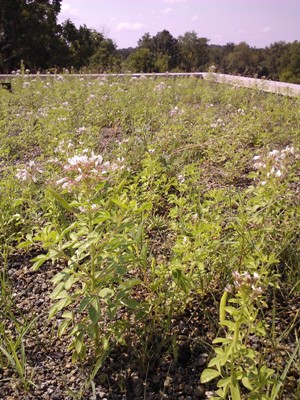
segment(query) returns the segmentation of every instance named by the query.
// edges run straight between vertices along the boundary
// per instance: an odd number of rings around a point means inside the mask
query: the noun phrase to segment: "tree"
[[[104,39],[100,44],[98,48],[94,54],[90,57],[90,64],[91,68],[95,70],[96,68],[99,72],[103,72],[113,68],[117,61],[117,58],[115,54],[116,52],[116,47],[114,43],[111,39]]]
[[[150,51],[154,51],[154,41],[150,34],[149,33],[145,33],[142,37],[142,38],[138,40],[138,47],[141,48],[146,48],[150,50]]]
[[[250,46],[246,42],[242,42],[234,47],[233,51],[228,54],[224,59],[226,67],[225,66],[226,70],[233,74],[248,76],[250,75],[253,76],[258,73],[258,61],[257,56],[254,50],[250,48]]]
[[[143,72],[145,73],[153,71],[155,63],[155,61],[152,53],[150,49],[141,47],[129,55],[126,61],[126,65],[129,70],[133,72]]]
[[[293,83],[300,84],[300,42],[296,41],[288,44],[288,50],[281,58],[281,67],[279,73],[280,80],[283,81]]]
[[[169,31],[165,30],[159,32],[152,38],[153,44],[153,49],[156,59],[158,60],[162,58],[162,56],[168,56],[167,62],[162,66],[165,68],[164,71],[170,70],[174,68],[178,65],[179,51],[178,44],[178,40],[171,35]],[[161,69],[157,72],[163,72]],[[164,61],[166,61],[166,57],[164,57]]]
[[[204,38],[198,38],[197,33],[193,31],[191,32],[187,32],[182,36],[178,36],[178,42],[180,58],[180,64],[181,68],[189,72],[198,70],[204,67],[209,60],[208,47],[208,39]]]
[[[13,68],[17,68],[20,64],[20,60],[24,60],[25,65],[32,67],[40,67],[44,68],[50,66],[61,43],[59,36],[59,27],[57,24],[57,16],[61,8],[61,0],[1,0],[0,15],[0,31],[1,69],[6,72],[10,72]]]
[[[279,76],[282,70],[286,68],[288,63],[286,62],[286,58],[289,52],[288,48],[288,44],[283,41],[279,41],[272,44],[266,48],[264,54],[265,58],[265,62],[267,70],[267,75],[269,79],[275,80],[279,80]]]

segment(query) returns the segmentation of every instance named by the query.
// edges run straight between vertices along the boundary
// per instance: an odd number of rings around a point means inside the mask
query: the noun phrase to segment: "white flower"
[[[61,184],[66,182],[68,179],[67,177],[64,177],[59,180],[57,181],[56,182],[57,185],[61,185]]]
[[[86,128],[84,127],[79,127],[76,131],[77,133],[81,133],[86,131]]]
[[[185,177],[181,174],[180,173],[177,177],[179,182],[182,183],[186,182],[185,181]]]
[[[23,181],[25,181],[30,179],[30,173],[25,169],[17,169],[17,172],[15,176],[20,180]]]
[[[258,280],[260,277],[258,273],[256,272],[254,272],[253,277],[254,280]]]
[[[257,155],[253,157],[253,160],[257,160],[260,159],[260,155]]]
[[[269,153],[269,157],[274,157],[278,155],[279,153],[279,151],[278,150],[274,150],[270,152]]]
[[[87,164],[88,162],[88,157],[86,155],[82,155],[80,156],[76,155],[71,158],[68,158],[68,161],[70,165],[74,166],[81,163],[82,164]]]
[[[176,106],[169,112],[169,116],[172,117],[179,113],[179,108]]]

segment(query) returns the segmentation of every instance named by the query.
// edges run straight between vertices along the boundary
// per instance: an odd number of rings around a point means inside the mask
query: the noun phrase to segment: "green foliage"
[[[220,302],[220,325],[225,329],[225,337],[217,337],[213,342],[216,356],[209,361],[208,368],[203,371],[201,377],[201,382],[206,383],[219,377],[215,394],[211,399],[226,399],[239,400],[243,398],[254,399],[275,400],[286,376],[287,372],[299,350],[299,342],[296,347],[281,377],[275,377],[275,370],[271,368],[264,362],[261,352],[255,349],[252,344],[256,337],[265,337],[267,325],[259,316],[261,308],[267,307],[261,295],[267,289],[258,286],[260,278],[256,272],[252,277],[247,271],[241,274],[236,271],[233,273],[234,285],[228,285],[225,290]],[[229,293],[234,295],[228,300]]]
[[[299,293],[299,199],[299,100],[247,89],[219,85],[214,82],[191,79],[100,79],[75,79],[71,74],[32,81],[23,76],[14,78],[14,92],[0,97],[0,139],[1,196],[0,200],[1,276],[2,294],[11,308],[8,274],[11,252],[18,247],[34,251],[33,270],[51,265],[55,272],[49,317],[60,320],[56,333],[72,351],[74,363],[90,364],[89,386],[111,350],[120,345],[130,348],[142,369],[149,368],[167,352],[178,358],[178,336],[173,322],[193,304],[202,304],[209,295],[217,298],[234,270],[260,274],[263,287],[282,288],[291,298]],[[294,343],[293,322],[289,322],[286,332],[278,334],[273,327],[278,317],[275,304],[273,317],[260,298],[254,299],[248,286],[230,295],[224,295],[220,307],[220,321],[224,333],[216,344],[218,361],[211,361],[202,382],[220,378],[219,395],[243,396],[244,391],[270,396],[269,384],[278,392],[282,390],[277,377],[286,378],[288,371],[277,370],[266,362],[266,352],[288,338]],[[251,341],[257,335],[263,350],[258,355]],[[216,331],[216,319],[213,315],[206,329]],[[2,350],[2,363],[9,363],[6,348],[7,354]],[[19,358],[22,350],[19,343],[15,353]],[[15,340],[11,333],[6,340]],[[291,359],[298,360],[296,352]]]

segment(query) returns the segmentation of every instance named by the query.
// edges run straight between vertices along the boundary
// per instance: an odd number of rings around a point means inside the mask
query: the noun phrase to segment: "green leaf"
[[[226,307],[228,295],[228,292],[226,291],[225,290],[221,298],[220,303],[219,310],[219,314],[220,324],[223,325],[226,318]]]
[[[230,388],[232,399],[233,400],[241,400],[240,389],[239,384],[237,380],[238,379],[232,378],[231,381]]]
[[[65,298],[61,299],[50,307],[49,312],[49,318],[51,318],[58,312],[71,303],[71,299],[69,298]]]
[[[90,298],[88,297],[84,297],[81,302],[79,306],[78,311],[80,313],[85,310],[88,305],[90,302]]]
[[[217,338],[213,340],[212,343],[214,344],[223,343],[221,344],[226,344],[232,342],[232,339],[230,338]]]
[[[48,186],[47,190],[58,202],[60,205],[68,211],[72,211],[72,209],[66,200],[58,193],[51,188],[49,187]]]
[[[239,314],[239,311],[234,307],[230,306],[226,306],[225,309],[227,313],[231,315],[235,315]]]
[[[55,275],[51,280],[52,283],[56,284],[62,281],[64,278],[69,276],[69,270],[64,270],[60,272]]]
[[[128,308],[136,310],[137,309],[140,307],[140,303],[134,299],[128,298],[124,298],[121,300],[121,304],[122,304],[128,307]]]
[[[230,375],[229,377],[223,378],[218,381],[217,386],[217,387],[221,388],[222,386],[225,390],[226,388],[230,383],[231,381],[231,379]]]
[[[54,289],[52,293],[50,294],[50,298],[52,299],[56,299],[57,297],[64,288],[64,282],[60,282]]]
[[[201,383],[206,383],[214,379],[220,375],[219,371],[218,371],[214,369],[208,368],[204,370],[201,375]]]
[[[97,311],[94,306],[90,305],[88,311],[89,316],[92,322],[95,324],[99,321],[101,314],[98,312]]]
[[[143,211],[148,210],[146,211],[152,210],[152,203],[144,203],[142,206],[135,210],[135,212],[139,213]]]
[[[219,355],[215,357],[211,360],[210,361],[208,365],[209,369],[210,367],[219,366],[224,366],[228,360],[228,358],[227,354],[224,353],[223,355]]]
[[[128,208],[127,204],[123,203],[117,199],[111,199],[111,201],[122,209],[124,210],[128,210]]]
[[[104,288],[100,290],[98,294],[99,294],[100,297],[106,300],[112,298],[114,295],[114,291],[112,289],[108,288]]]
[[[78,354],[80,354],[83,348],[83,346],[82,335],[80,334],[78,338],[77,337],[74,343],[74,346],[77,353]]]
[[[78,279],[73,275],[71,275],[66,281],[64,287],[65,285],[65,289],[68,290],[72,287],[74,283],[78,281]]]
[[[38,255],[38,256],[32,259],[31,261],[35,261],[33,265],[32,266],[32,270],[35,271],[39,269],[45,262],[49,260],[48,255]]]
[[[69,311],[65,311],[62,315],[62,318],[64,318],[68,319],[73,320],[73,312]]]
[[[253,391],[253,386],[252,386],[248,377],[244,377],[243,379],[242,377],[242,383],[244,386],[246,388],[251,391]]]
[[[65,320],[59,325],[58,330],[58,337],[62,337],[66,331],[69,326],[71,322],[70,320]]]

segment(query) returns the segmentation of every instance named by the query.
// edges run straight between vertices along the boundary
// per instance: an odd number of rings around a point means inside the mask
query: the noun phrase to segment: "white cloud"
[[[172,8],[166,8],[166,9],[161,11],[162,14],[167,14],[171,12],[172,12]]]
[[[144,25],[141,23],[136,23],[122,22],[117,25],[116,30],[117,32],[126,31],[136,31],[142,29]]]
[[[194,21],[198,19],[198,15],[196,14],[192,16],[191,20]]]
[[[264,33],[268,32],[272,29],[270,27],[266,27],[260,30],[262,31],[260,32]]]
[[[66,18],[71,17],[75,17],[79,16],[79,11],[71,5],[67,3],[62,3],[61,8],[60,16],[61,14],[61,16]]]

